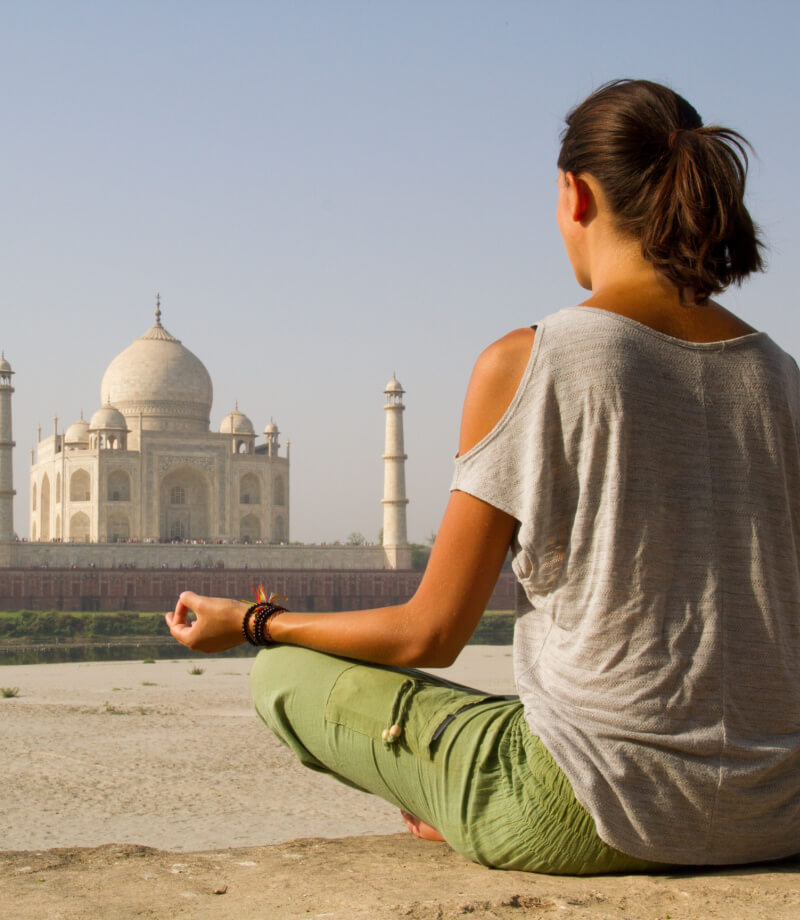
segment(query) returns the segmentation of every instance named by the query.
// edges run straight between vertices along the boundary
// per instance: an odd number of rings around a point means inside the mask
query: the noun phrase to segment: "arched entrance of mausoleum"
[[[162,478],[159,491],[160,510],[159,519],[159,535],[161,540],[211,540],[210,484],[205,474],[196,467],[185,465],[171,470]]]

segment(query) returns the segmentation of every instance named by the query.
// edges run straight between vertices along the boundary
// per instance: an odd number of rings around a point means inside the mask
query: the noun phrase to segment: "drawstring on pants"
[[[403,682],[395,699],[391,718],[392,722],[391,726],[382,731],[381,737],[386,746],[395,743],[402,734],[402,726],[407,716],[411,700],[419,685],[417,680],[410,678]]]

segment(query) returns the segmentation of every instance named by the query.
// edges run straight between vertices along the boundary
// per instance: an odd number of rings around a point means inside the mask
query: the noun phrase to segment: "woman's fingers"
[[[173,626],[184,625],[188,623],[188,615],[191,609],[185,601],[185,596],[190,592],[185,592],[178,597],[174,610],[166,614],[166,621],[171,630]]]
[[[178,605],[179,605],[187,610],[197,612],[197,607],[211,599],[196,594],[196,593],[189,591],[183,591],[178,599]]]
[[[192,629],[192,625],[187,622],[185,618],[182,619],[178,617],[175,611],[166,614],[166,621],[171,635],[177,640],[183,644],[188,644],[188,636]]]
[[[193,624],[189,622],[188,616],[190,612],[196,612],[195,608],[201,605],[196,602],[203,600],[192,592],[183,592],[178,599],[174,610],[166,615],[166,622],[173,637],[183,644],[188,645],[189,636],[192,630]]]
[[[166,615],[166,621],[172,636],[183,645],[196,650],[206,652],[221,651],[242,643],[244,640],[241,629],[241,620],[247,605],[239,602],[222,598],[209,598],[187,591],[179,596],[174,610]],[[190,621],[188,615],[193,612],[196,618]]]

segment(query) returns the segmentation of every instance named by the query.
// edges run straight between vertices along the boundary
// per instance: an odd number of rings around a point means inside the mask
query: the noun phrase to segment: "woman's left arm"
[[[284,613],[272,620],[270,629],[273,640],[364,661],[399,666],[443,667],[453,662],[474,630],[488,602],[505,559],[517,523],[510,515],[468,494],[455,490],[451,496],[420,586],[407,603],[377,609],[320,614]],[[533,345],[533,330],[525,329],[511,333],[488,348],[475,365],[464,407],[459,448],[462,455],[494,427],[515,394]],[[248,604],[220,598],[206,598],[185,591],[167,620],[172,635],[184,645],[202,652],[220,651],[244,642],[241,625]],[[190,610],[197,614],[194,621],[188,620]]]

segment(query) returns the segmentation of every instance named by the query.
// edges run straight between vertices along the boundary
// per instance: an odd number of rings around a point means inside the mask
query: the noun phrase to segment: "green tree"
[[[431,551],[431,547],[422,544],[414,543],[410,543],[411,555],[411,568],[414,570],[424,570],[427,566]]]

